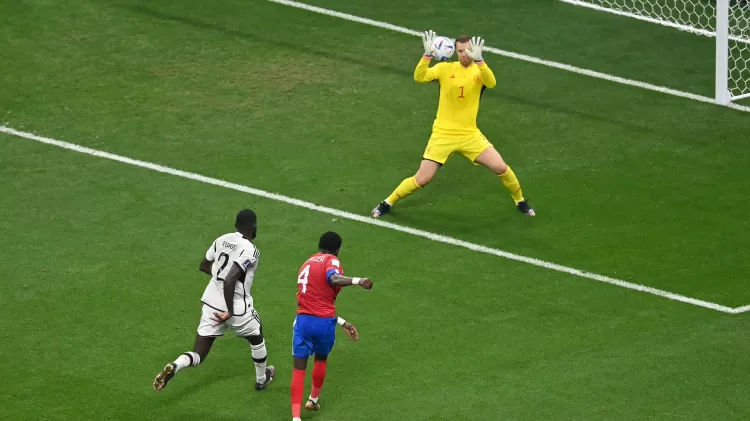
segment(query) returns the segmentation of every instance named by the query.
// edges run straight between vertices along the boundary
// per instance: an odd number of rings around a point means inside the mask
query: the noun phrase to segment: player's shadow
[[[215,371],[209,375],[204,375],[204,377],[191,379],[191,383],[183,382],[182,384],[175,382],[175,384],[170,383],[169,387],[165,389],[171,396],[171,404],[177,405],[182,399],[201,392],[203,390],[209,385],[213,383],[222,383],[232,379],[238,378],[243,376],[243,374],[235,372],[227,372]]]
[[[413,72],[411,68],[408,69],[386,65],[381,62],[368,62],[356,56],[334,54],[330,50],[311,48],[311,44],[307,44],[303,49],[297,44],[277,38],[272,39],[253,33],[240,31],[227,28],[218,24],[202,21],[188,17],[173,14],[152,9],[148,7],[140,5],[136,6],[130,5],[117,5],[120,7],[155,18],[166,21],[178,22],[198,28],[208,30],[215,31],[223,34],[251,40],[262,43],[279,45],[289,49],[303,53],[313,53],[319,56],[347,63],[354,63],[370,69],[378,70],[386,73],[390,73],[400,75],[412,76]]]
[[[174,414],[168,419],[172,421],[204,421],[208,420],[215,421],[239,421],[238,418],[217,414],[216,411],[194,412],[183,412],[176,414]]]
[[[682,134],[656,127],[650,126],[645,122],[638,122],[627,119],[620,119],[614,114],[608,111],[608,107],[600,107],[596,108],[587,106],[575,107],[575,105],[563,105],[544,100],[543,98],[529,98],[518,95],[510,94],[506,92],[498,94],[506,99],[522,105],[533,107],[541,111],[551,111],[557,113],[569,115],[604,123],[620,126],[628,130],[648,134],[655,134],[663,138],[667,138],[677,140],[684,143],[691,144],[698,142],[702,142],[704,138],[698,135]],[[581,95],[587,95],[586,91]]]

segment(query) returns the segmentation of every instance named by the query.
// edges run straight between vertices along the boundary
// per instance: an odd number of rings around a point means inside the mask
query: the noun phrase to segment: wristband
[[[346,322],[343,318],[339,317],[337,319],[337,324],[343,327]]]
[[[356,277],[352,278],[352,285],[359,285],[362,279],[362,278],[361,278]]]

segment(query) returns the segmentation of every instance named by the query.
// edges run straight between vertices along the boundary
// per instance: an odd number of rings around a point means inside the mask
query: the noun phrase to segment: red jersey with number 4
[[[333,287],[329,281],[329,277],[334,274],[343,275],[343,269],[340,262],[336,256],[328,254],[319,253],[310,257],[301,267],[298,274],[298,288],[297,299],[298,307],[297,314],[307,314],[319,317],[336,317],[336,309],[334,304],[341,287]]]

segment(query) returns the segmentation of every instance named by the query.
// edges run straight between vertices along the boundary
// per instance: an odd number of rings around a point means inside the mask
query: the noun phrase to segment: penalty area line
[[[595,281],[645,293],[680,302],[729,314],[739,314],[750,310],[750,306],[733,308],[711,302],[688,297],[678,294],[585,271],[530,257],[524,256],[430,232],[400,225],[345,211],[318,205],[310,202],[206,176],[135,159],[21,131],[5,126],[0,126],[0,132],[49,145],[150,170],[233,190],[307,209],[408,234],[437,242],[465,248],[477,252],[491,255]]]

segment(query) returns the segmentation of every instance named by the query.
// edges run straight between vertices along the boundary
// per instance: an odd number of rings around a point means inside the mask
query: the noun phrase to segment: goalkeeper
[[[487,87],[491,89],[496,86],[495,76],[482,58],[483,39],[478,37],[470,38],[464,34],[455,41],[455,49],[460,61],[439,63],[431,68],[431,45],[436,35],[432,30],[423,33],[424,55],[420,60],[414,72],[415,81],[423,83],[438,80],[440,84],[440,96],[437,114],[433,124],[432,132],[416,175],[403,180],[390,196],[371,211],[371,215],[376,218],[388,213],[393,205],[428,184],[453,153],[459,152],[476,165],[483,165],[493,172],[509,191],[518,210],[527,216],[534,216],[535,212],[523,196],[519,181],[513,171],[478,128],[476,122],[481,95]]]

